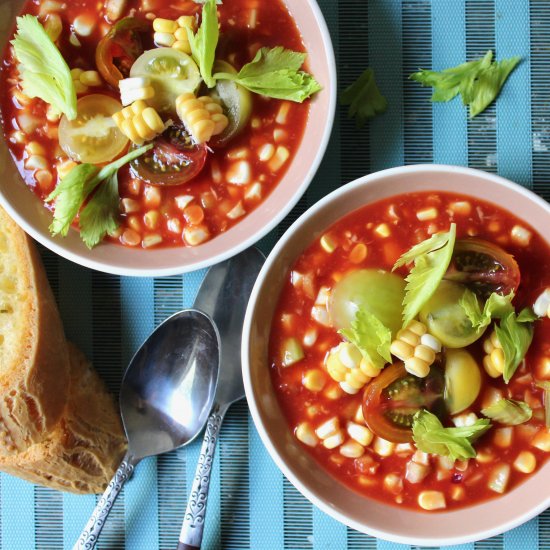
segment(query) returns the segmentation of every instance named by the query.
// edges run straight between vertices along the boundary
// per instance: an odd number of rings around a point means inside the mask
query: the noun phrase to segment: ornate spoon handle
[[[199,550],[202,543],[204,524],[211,472],[218,435],[226,410],[216,405],[208,419],[199,459],[184,518],[177,550]]]
[[[134,457],[127,453],[104,493],[97,504],[87,524],[81,534],[76,544],[74,545],[73,550],[90,550],[94,548],[110,511],[125,482],[130,478],[138,461]]]

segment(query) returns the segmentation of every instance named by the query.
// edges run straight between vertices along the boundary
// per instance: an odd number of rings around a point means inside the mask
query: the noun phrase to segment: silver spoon
[[[265,259],[262,253],[256,248],[251,248],[229,260],[213,267],[209,270],[199,290],[194,307],[211,315],[219,331],[221,340],[221,357],[219,381],[213,408],[208,420],[199,459],[184,518],[178,546],[178,550],[195,550],[201,547],[211,471],[219,431],[225,415],[230,405],[244,397],[245,393],[242,379],[240,353],[243,322],[247,305],[253,286]]]
[[[201,432],[211,410],[217,383],[220,359],[220,341],[218,332],[209,315],[199,311],[190,309],[175,314],[162,323],[148,338],[132,359],[122,381],[120,396],[120,405],[123,423],[128,440],[128,450],[121,464],[97,505],[73,550],[93,548],[116,498],[137,464],[143,458],[168,452],[189,443]]]

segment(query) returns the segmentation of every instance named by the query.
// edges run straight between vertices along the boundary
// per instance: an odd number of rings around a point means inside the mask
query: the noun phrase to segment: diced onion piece
[[[427,476],[430,470],[429,466],[415,462],[416,461],[412,460],[407,463],[405,479],[409,482],[414,484],[419,483]]]
[[[510,475],[510,466],[507,464],[497,464],[492,470],[489,476],[488,487],[495,492],[501,494],[505,492],[509,481]]]
[[[289,338],[284,341],[283,345],[282,354],[282,367],[288,367],[300,361],[304,358],[304,353],[301,345],[299,341],[295,338]]]
[[[532,235],[530,231],[523,227],[515,224],[511,231],[511,236],[513,241],[517,244],[521,246],[528,246],[530,242]]]
[[[385,476],[383,483],[385,489],[389,492],[395,495],[401,493],[403,489],[403,481],[400,476],[394,473],[390,473]]]

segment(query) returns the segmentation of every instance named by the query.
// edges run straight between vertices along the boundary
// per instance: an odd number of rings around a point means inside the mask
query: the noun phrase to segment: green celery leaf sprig
[[[504,352],[505,362],[503,373],[504,383],[508,383],[523,360],[531,344],[533,337],[534,329],[529,310],[524,310],[518,315],[513,311],[504,316],[500,321],[499,325],[495,325],[495,332]]]
[[[349,106],[348,114],[348,118],[355,118],[357,127],[362,128],[368,120],[373,118],[378,115],[384,113],[387,109],[388,103],[385,97],[381,94],[379,89],[375,80],[374,72],[371,68],[367,68],[360,76],[357,80],[342,92],[340,101],[342,105]]]
[[[398,259],[393,268],[395,270],[407,264],[414,262],[413,266],[406,278],[405,296],[403,302],[403,326],[406,327],[415,317],[432,296],[439,285],[448,268],[452,258],[456,236],[456,224],[452,223],[449,231],[435,234],[428,239],[416,245]]]
[[[391,361],[390,347],[392,337],[391,330],[380,321],[377,316],[365,309],[359,309],[351,325],[351,329],[343,329],[339,331],[347,340],[355,345],[361,352],[364,358],[371,362],[377,369],[382,369],[385,364]]]
[[[471,119],[482,112],[496,99],[508,77],[521,60],[520,56],[493,62],[493,53],[490,49],[483,58],[464,63],[460,65],[440,71],[421,70],[410,75],[410,79],[420,83],[423,87],[434,87],[434,92],[431,98],[432,102],[447,102],[460,95],[464,105],[469,107],[469,112]]]
[[[301,103],[315,93],[321,90],[319,83],[307,72],[300,70],[306,59],[305,53],[291,51],[280,46],[273,48],[261,48],[252,61],[243,66],[237,74],[222,72],[212,74],[219,37],[219,24],[216,4],[216,0],[204,0],[200,26],[195,34],[190,28],[187,31],[193,58],[199,67],[204,82],[210,88],[214,87],[217,80],[230,80],[257,94],[278,99],[282,99]]]
[[[502,398],[491,405],[481,410],[481,413],[486,417],[505,425],[512,426],[521,424],[531,419],[532,415],[532,410],[526,402],[509,399]]]
[[[508,295],[504,295],[493,292],[486,301],[482,311],[479,303],[479,299],[475,293],[469,289],[466,289],[459,302],[459,304],[470,321],[474,329],[480,330],[488,326],[493,319],[500,319],[515,310],[511,302],[515,295],[512,290]]]
[[[205,0],[202,11],[201,24],[196,33],[193,33],[192,28],[187,30],[192,56],[198,66],[203,79],[206,85],[210,88],[215,87],[215,80],[212,74],[216,50],[219,38],[219,26],[216,2],[215,0]]]
[[[118,225],[118,206],[119,198],[117,173],[121,167],[142,155],[154,146],[151,144],[134,150],[112,163],[101,168],[87,163],[77,165],[61,181],[53,192],[46,199],[47,203],[55,200],[54,220],[50,226],[51,235],[66,236],[73,221],[87,199],[91,198],[81,212],[79,222],[81,238],[89,248],[93,248],[109,233],[117,229]]]
[[[491,422],[487,419],[478,419],[472,426],[454,427],[443,427],[438,417],[423,408],[415,414],[412,425],[413,437],[416,447],[424,452],[451,458],[453,460],[463,460],[476,457],[476,452],[472,443],[491,428]]]
[[[289,50],[280,46],[273,48],[261,48],[251,62],[243,66],[237,74],[221,72],[214,75],[215,79],[232,80],[252,92],[272,98],[288,100],[300,103],[322,89],[319,83],[307,72],[300,70],[306,59],[306,54]]]
[[[26,15],[17,18],[17,31],[15,37],[11,42],[14,48],[15,55],[19,63],[22,87],[25,94],[32,98],[38,97],[53,107],[56,113],[65,115],[70,120],[74,120],[77,115],[77,96],[69,67],[60,52],[36,17],[31,15]]]

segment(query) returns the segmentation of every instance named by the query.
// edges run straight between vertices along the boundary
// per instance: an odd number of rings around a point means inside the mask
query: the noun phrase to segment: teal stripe
[[[380,539],[378,539],[377,542],[377,550],[409,550],[411,546],[391,542]]]
[[[437,71],[463,63],[466,58],[465,25],[465,0],[454,0],[450,2],[442,0],[434,0],[432,4],[432,68]],[[468,166],[468,155],[467,112],[460,99],[456,98],[448,103],[433,103],[433,163],[459,165]]]
[[[96,495],[78,495],[63,493],[63,542],[64,548],[68,550],[72,549],[79,537],[83,528],[88,521],[96,505]]]
[[[5,550],[26,549],[24,550],[35,548],[35,536],[34,523],[35,519],[34,508],[34,486],[27,482],[2,473],[0,491],[2,506],[1,505],[2,546]]]
[[[474,550],[474,542],[469,544],[455,545],[451,546],[441,547],[445,550]]]
[[[316,507],[313,507],[313,546],[314,550],[331,550],[341,548],[346,548],[347,544],[347,527],[329,516]]]
[[[265,449],[250,417],[249,422],[249,444],[250,508],[250,548],[255,549],[268,548],[272,550],[282,550],[284,546],[283,481],[283,476]]]
[[[501,175],[527,187],[532,187],[532,150],[531,117],[530,72],[530,29],[529,0],[496,0],[495,5],[496,16],[495,21],[496,51],[499,60],[518,55],[524,59],[508,79],[497,102],[497,138],[498,172]]]
[[[90,328],[92,324],[92,272],[66,261],[61,261],[59,265],[59,306],[61,315],[63,319],[67,339],[77,344],[86,356],[91,360],[93,359],[93,336]],[[92,495],[86,495],[82,496],[63,493],[63,540],[64,548],[71,549],[89,518],[96,504],[96,497]]]
[[[158,491],[156,457],[146,459],[139,464],[133,477],[125,486],[125,503],[126,544],[127,548],[154,548],[158,543]],[[154,288],[152,279],[121,278],[121,297],[122,325],[121,330],[123,347],[122,352],[123,365],[127,365],[133,355],[153,330],[154,326]]]
[[[538,518],[534,518],[534,519],[526,523],[515,529],[505,533],[503,537],[504,541],[504,550],[515,550],[519,549],[524,550],[537,550],[539,547],[538,524]]]
[[[369,21],[368,25],[369,65],[374,69],[377,82],[381,92],[388,100],[388,111],[383,115],[377,117],[369,122],[370,134],[371,172],[404,164],[404,147],[403,138],[404,134],[403,117],[403,86],[402,81],[399,77],[402,73],[402,25],[401,2],[389,2],[385,0],[369,0]]]

